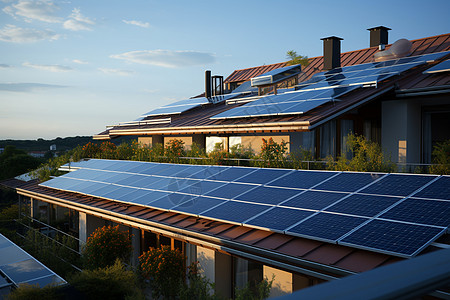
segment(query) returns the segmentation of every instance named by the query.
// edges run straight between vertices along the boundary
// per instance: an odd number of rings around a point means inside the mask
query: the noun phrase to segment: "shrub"
[[[209,153],[210,163],[213,164],[222,165],[226,163],[226,159],[229,158],[229,152],[225,150],[224,151],[224,146],[222,142],[215,144],[213,150]]]
[[[116,226],[105,226],[97,229],[91,234],[83,248],[83,252],[82,253],[85,267],[89,269],[102,268],[112,265],[118,259],[126,262],[129,258],[132,251],[131,242],[128,233],[120,231],[118,225]]]
[[[169,140],[166,144],[164,153],[169,162],[177,162],[181,159],[179,158],[185,156],[186,154],[184,147],[184,143],[182,140],[176,139],[171,139],[173,140]]]
[[[60,289],[60,287],[49,285],[41,288],[37,285],[21,284],[18,288],[12,291],[7,297],[7,299],[14,300],[21,300],[25,299],[30,300],[46,300],[65,299],[65,298]]]
[[[377,143],[369,141],[363,136],[358,136],[353,134],[349,134],[347,140],[347,147],[354,156],[349,160],[344,153],[336,160],[330,156],[327,159],[327,166],[329,170],[346,171],[380,172],[392,172],[395,168],[395,164],[385,157],[381,148]]]
[[[259,157],[262,161],[260,163],[262,167],[284,167],[286,162],[286,157],[285,157],[287,150],[287,144],[284,140],[280,143],[275,142],[271,137],[267,140],[262,138],[263,143],[261,147],[261,151]]]
[[[145,252],[139,257],[141,270],[142,274],[145,278],[149,279],[152,290],[153,297],[157,299],[161,296],[165,299],[170,298],[174,298],[178,293],[183,284],[184,272],[184,265],[185,257],[177,250],[172,250],[167,246],[162,246],[160,249],[150,248],[149,251]]]
[[[260,300],[268,298],[270,294],[271,287],[275,277],[275,275],[274,274],[272,278],[270,281],[266,278],[254,286],[251,286],[248,282],[247,284],[244,288],[240,289],[236,289],[235,294],[235,299],[238,300]]]
[[[95,270],[85,270],[73,276],[69,281],[74,288],[84,294],[89,299],[144,299],[144,296],[142,292],[138,287],[138,283],[135,275],[131,270],[126,270],[123,264],[117,259],[114,264],[105,268],[99,268]]]
[[[430,173],[443,175],[446,174],[450,174],[450,140],[446,140],[446,141],[437,144],[434,148],[432,153],[433,157],[433,163],[435,163],[435,165],[430,166]]]
[[[199,262],[193,262],[188,268],[188,272],[187,276],[188,278],[188,283],[180,291],[179,298],[182,300],[190,300],[194,299],[203,300],[218,299],[214,292],[214,284],[210,283],[205,277],[200,274],[199,269]]]

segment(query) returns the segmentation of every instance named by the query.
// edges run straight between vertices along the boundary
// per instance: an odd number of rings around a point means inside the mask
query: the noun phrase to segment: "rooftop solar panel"
[[[201,196],[199,197],[193,198],[174,207],[170,210],[196,215],[200,215],[201,213],[214,207],[225,202],[226,200]]]
[[[369,195],[353,194],[325,209],[325,211],[347,214],[355,215],[359,216],[374,217],[402,199],[395,197],[379,196]]]
[[[423,226],[440,229],[447,228],[450,222],[449,194],[450,176],[392,174],[382,174],[318,171],[208,166],[178,165],[158,163],[132,162],[127,163],[107,160],[94,160],[78,164],[78,170],[42,183],[41,186],[80,193],[110,200],[146,206],[158,209],[185,213],[197,216],[260,227],[276,231],[285,231],[289,234],[327,241],[348,243],[360,247],[382,252],[397,253],[395,249],[382,249],[379,244],[366,246],[366,240],[356,245],[355,236],[372,219],[405,225],[407,234],[411,228],[418,228],[422,231]],[[438,237],[440,233],[432,236],[420,245],[413,244],[417,249],[421,249]],[[403,256],[410,252],[408,243],[403,243],[404,248],[399,245],[398,255]],[[436,232],[426,227],[425,233]],[[396,230],[400,230],[401,225],[395,225]],[[416,224],[422,227],[407,227]]]
[[[450,176],[441,176],[435,181],[430,184],[420,191],[414,194],[414,197],[424,198],[437,199],[441,199],[450,200]]]
[[[333,242],[337,240],[342,236],[367,220],[364,218],[342,215],[337,214],[319,213],[303,221],[299,224],[285,230],[295,235],[299,235],[305,237],[309,237],[315,239],[333,241]]]
[[[281,205],[287,207],[316,210],[321,210],[325,208],[339,200],[349,195],[348,193],[338,193],[318,191],[305,191],[292,198],[291,199],[280,204]]]
[[[232,222],[241,223],[258,214],[270,208],[270,206],[255,204],[246,203],[235,201],[228,201],[202,213],[203,216],[210,218],[222,220],[226,219]]]
[[[289,174],[289,176],[282,177],[277,180],[270,182],[270,186],[286,187],[291,188],[308,189],[322,182],[327,179],[331,179],[330,178],[335,175],[339,173],[337,172],[313,171],[298,170]]]
[[[316,74],[309,80],[298,85],[299,90],[291,94],[297,94],[298,99],[293,98],[289,99],[291,93],[287,93],[276,95],[270,95],[246,104],[215,115],[210,119],[221,119],[266,116],[292,114],[300,114],[316,108],[321,105],[327,102],[335,101],[344,94],[362,86],[372,86],[393,76],[425,63],[428,61],[438,59],[448,54],[450,52],[444,52],[380,62],[363,64],[339,68]],[[337,87],[344,89],[343,93],[330,93],[329,101],[317,102],[312,102],[294,107],[282,103],[288,101],[296,101],[317,99],[326,95],[321,96],[318,94],[323,93],[322,89],[333,89]],[[264,74],[252,79],[252,85],[262,85],[270,83],[272,79],[271,74]]]
[[[239,195],[234,199],[250,202],[265,204],[275,205],[280,203],[298,194],[300,192],[297,190],[276,188],[272,187],[259,186],[253,189],[252,189],[245,193]]]
[[[249,183],[260,184],[265,184],[283,176],[285,176],[294,170],[272,169],[266,169],[262,168],[264,169],[257,169],[253,172],[246,175],[235,180],[237,182]]]
[[[351,192],[355,192],[369,184],[378,180],[386,174],[374,173],[350,173],[344,172],[319,185],[314,188],[316,190],[325,190],[334,191]]]
[[[251,219],[245,223],[249,225],[257,226],[262,228],[266,228],[270,230],[275,230],[282,231],[312,215],[314,212],[305,210],[291,209],[279,207],[274,207],[274,208],[263,213]]]
[[[433,225],[445,227],[450,227],[450,201],[438,200],[431,200],[412,198],[408,198],[395,206],[385,213],[380,216],[380,218],[389,219],[420,224]]]
[[[364,189],[360,191],[360,193],[375,194],[382,195],[403,196],[407,196],[414,192],[437,177],[429,175],[397,174],[389,174],[373,184]]]
[[[434,227],[378,220],[374,219],[338,242],[344,245],[362,247],[360,248],[377,250],[381,252],[409,257],[416,255],[430,243],[444,233],[445,228]]]

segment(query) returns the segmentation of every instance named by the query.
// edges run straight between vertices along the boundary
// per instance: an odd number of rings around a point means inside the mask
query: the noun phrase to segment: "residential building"
[[[271,296],[277,296],[323,282],[370,270],[449,246],[450,204],[450,177],[431,175],[336,172],[208,166],[198,166],[103,160],[88,160],[63,167],[70,173],[43,183],[30,182],[16,188],[23,205],[29,205],[31,217],[50,221],[69,215],[71,228],[82,242],[99,226],[118,224],[132,236],[135,264],[140,253],[151,247],[167,245],[184,253],[189,263],[198,260],[206,276],[224,297],[232,297],[236,287],[242,287],[248,282],[275,277]],[[143,144],[165,143],[172,138],[182,139],[188,146],[194,143],[206,148],[209,141],[222,140],[227,145],[238,143],[257,149],[261,138],[272,137],[276,140],[289,142],[290,153],[302,147],[310,150],[318,157],[344,154],[346,134],[353,132],[379,143],[398,164],[430,163],[432,145],[450,137],[450,96],[450,78],[446,64],[450,55],[450,34],[388,44],[386,27],[370,28],[370,48],[340,53],[341,38],[329,37],[324,39],[324,56],[310,58],[308,67],[281,63],[235,71],[223,81],[221,77],[205,73],[205,93],[197,97],[166,105],[143,115],[139,120],[116,125],[97,135],[95,139],[108,139],[128,135],[137,135]],[[449,295],[444,286],[433,296],[444,297]]]

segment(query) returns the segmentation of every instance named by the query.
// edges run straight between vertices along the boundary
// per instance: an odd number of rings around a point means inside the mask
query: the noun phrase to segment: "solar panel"
[[[429,200],[413,198],[408,198],[395,206],[385,213],[380,216],[380,218],[389,219],[420,224],[433,225],[445,227],[450,227],[450,201],[436,200]]]
[[[443,228],[393,222],[375,219],[366,224],[341,240],[339,244],[354,246],[366,249],[376,250],[382,252],[409,257],[416,255],[430,243],[444,233],[445,229]]]
[[[355,192],[360,189],[369,184],[381,178],[386,174],[374,173],[351,173],[343,172],[334,177],[319,185],[314,188],[316,190],[325,190],[334,191],[351,192]]]
[[[243,184],[233,183],[229,183],[223,185],[218,188],[211,191],[204,195],[222,198],[231,199],[254,188],[255,188],[255,186]]]
[[[203,180],[199,181],[198,181],[192,185],[180,189],[179,192],[198,195],[204,195],[219,187],[223,186],[225,183],[221,182]]]
[[[401,200],[401,198],[393,197],[382,196],[368,195],[354,194],[334,204],[326,209],[324,210],[327,211],[360,216],[373,217],[385,210],[389,207]]]
[[[203,216],[210,218],[222,220],[227,220],[232,222],[241,223],[258,214],[270,208],[270,206],[255,204],[246,203],[235,201],[228,201],[212,209],[202,213]]]
[[[196,215],[196,216],[199,215],[204,211],[208,210],[215,206],[216,206],[225,202],[226,200],[219,199],[201,196],[199,197],[193,198],[174,207],[170,210]]]
[[[342,236],[367,220],[364,218],[342,215],[325,213],[317,213],[299,224],[286,230],[287,232],[304,237],[309,237],[315,239],[333,241],[333,242],[337,240]]]
[[[257,169],[253,172],[245,176],[239,178],[234,181],[239,182],[248,183],[261,184],[265,184],[270,182],[276,179],[286,175],[293,171],[294,170],[272,169],[266,169],[262,168],[264,169]]]
[[[436,53],[434,54],[411,57],[382,62],[361,64],[360,65],[338,68],[328,71],[316,74],[309,80],[296,86],[301,89],[294,92],[267,96],[246,104],[215,115],[210,119],[219,119],[251,117],[292,114],[301,114],[316,108],[323,104],[337,100],[337,98],[351,91],[364,85],[373,85],[429,61],[443,57],[446,53]],[[267,73],[251,79],[253,85],[264,85],[274,82],[271,73]],[[309,101],[292,107],[284,102],[288,101],[302,101],[302,100]],[[323,92],[323,89],[329,89],[327,98],[326,94],[318,95]],[[325,98],[329,101],[324,100],[311,102],[312,99],[317,99],[319,98]],[[292,94],[296,94],[298,98],[294,98],[288,99]],[[336,88],[342,89],[339,92]]]
[[[436,73],[449,72],[450,70],[450,59],[448,59],[430,68],[423,72],[425,74],[432,74]]]
[[[424,198],[437,199],[441,199],[450,200],[450,176],[442,176],[420,191],[414,194],[414,197]]]
[[[279,207],[274,207],[273,209],[269,210],[254,218],[244,223],[246,224],[256,226],[272,230],[284,231],[287,228],[295,224],[312,215],[315,212],[295,209],[291,209]]]
[[[162,193],[162,196],[157,198],[156,197],[152,197],[154,195],[149,195],[154,199],[151,200],[144,204],[152,207],[155,208],[168,210],[184,202],[192,200],[195,196],[185,194],[175,193],[169,193],[159,192],[157,193]]]
[[[135,162],[128,163],[108,160],[93,160],[78,164],[78,170],[42,183],[41,186],[75,192],[116,201],[141,205],[163,210],[169,210],[229,222],[240,223],[275,231],[284,231],[290,234],[320,240],[356,244],[356,232],[366,227],[371,219],[398,224],[423,226],[418,230],[428,227],[441,229],[449,226],[450,220],[450,176],[395,174],[293,170],[232,167],[179,165],[159,163]],[[364,241],[355,246],[382,252],[395,253],[395,249],[380,249],[381,245],[367,246]],[[431,238],[414,247],[422,249],[439,236],[433,234]],[[402,243],[406,248],[396,254],[404,257],[410,251],[408,243]],[[415,227],[405,227],[408,234],[410,229]],[[435,231],[425,228],[426,233]]]
[[[270,186],[287,187],[291,188],[308,189],[337,174],[337,172],[313,171],[296,170],[298,171],[290,173],[289,176],[285,176],[269,183]]]
[[[0,235],[0,271],[5,275],[17,286],[20,284],[26,283],[31,285],[38,284],[41,288],[50,284],[57,285],[61,285],[66,283],[66,281],[49,269],[15,244],[1,234]]]
[[[275,83],[300,73],[301,71],[301,65],[297,64],[298,65],[293,65],[275,69],[265,73],[252,78],[251,79],[251,85],[254,86],[260,86]]]
[[[228,168],[225,168],[220,172],[212,175],[206,178],[207,179],[221,181],[233,181],[241,177],[249,174],[255,171],[255,169],[248,168],[242,167],[232,167]]]
[[[294,196],[300,192],[297,190],[285,189],[270,187],[259,186],[253,189],[236,197],[234,199],[250,202],[265,204],[275,205],[280,203]]]
[[[144,117],[159,115],[175,114],[179,114],[195,107],[209,103],[208,99],[206,97],[202,97],[200,98],[196,98],[183,100],[168,104],[156,109],[150,111],[142,115]]]
[[[416,175],[410,174],[406,175],[400,174],[390,174],[384,177],[380,180],[360,191],[360,193],[374,194],[383,195],[402,196],[406,196],[412,193],[431,181],[436,178],[436,176],[424,175]]]
[[[347,193],[339,193],[316,191],[306,191],[301,193],[289,200],[280,204],[281,205],[287,207],[299,208],[304,209],[321,210],[344,197],[350,195]]]

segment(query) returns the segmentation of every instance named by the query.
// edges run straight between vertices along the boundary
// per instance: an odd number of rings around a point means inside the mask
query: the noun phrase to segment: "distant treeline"
[[[40,138],[36,140],[0,140],[0,148],[6,148],[6,146],[14,146],[18,149],[23,150],[27,152],[32,151],[48,151],[51,145],[56,145],[56,151],[66,151],[74,148],[79,145],[84,145],[90,142],[93,143],[101,143],[101,141],[97,141],[93,140],[91,136],[78,136],[74,137],[66,137],[64,138],[58,137],[52,140],[47,140]],[[111,140],[114,144],[119,144],[125,141],[128,142],[133,139],[136,139],[136,137],[130,137],[122,137]]]

